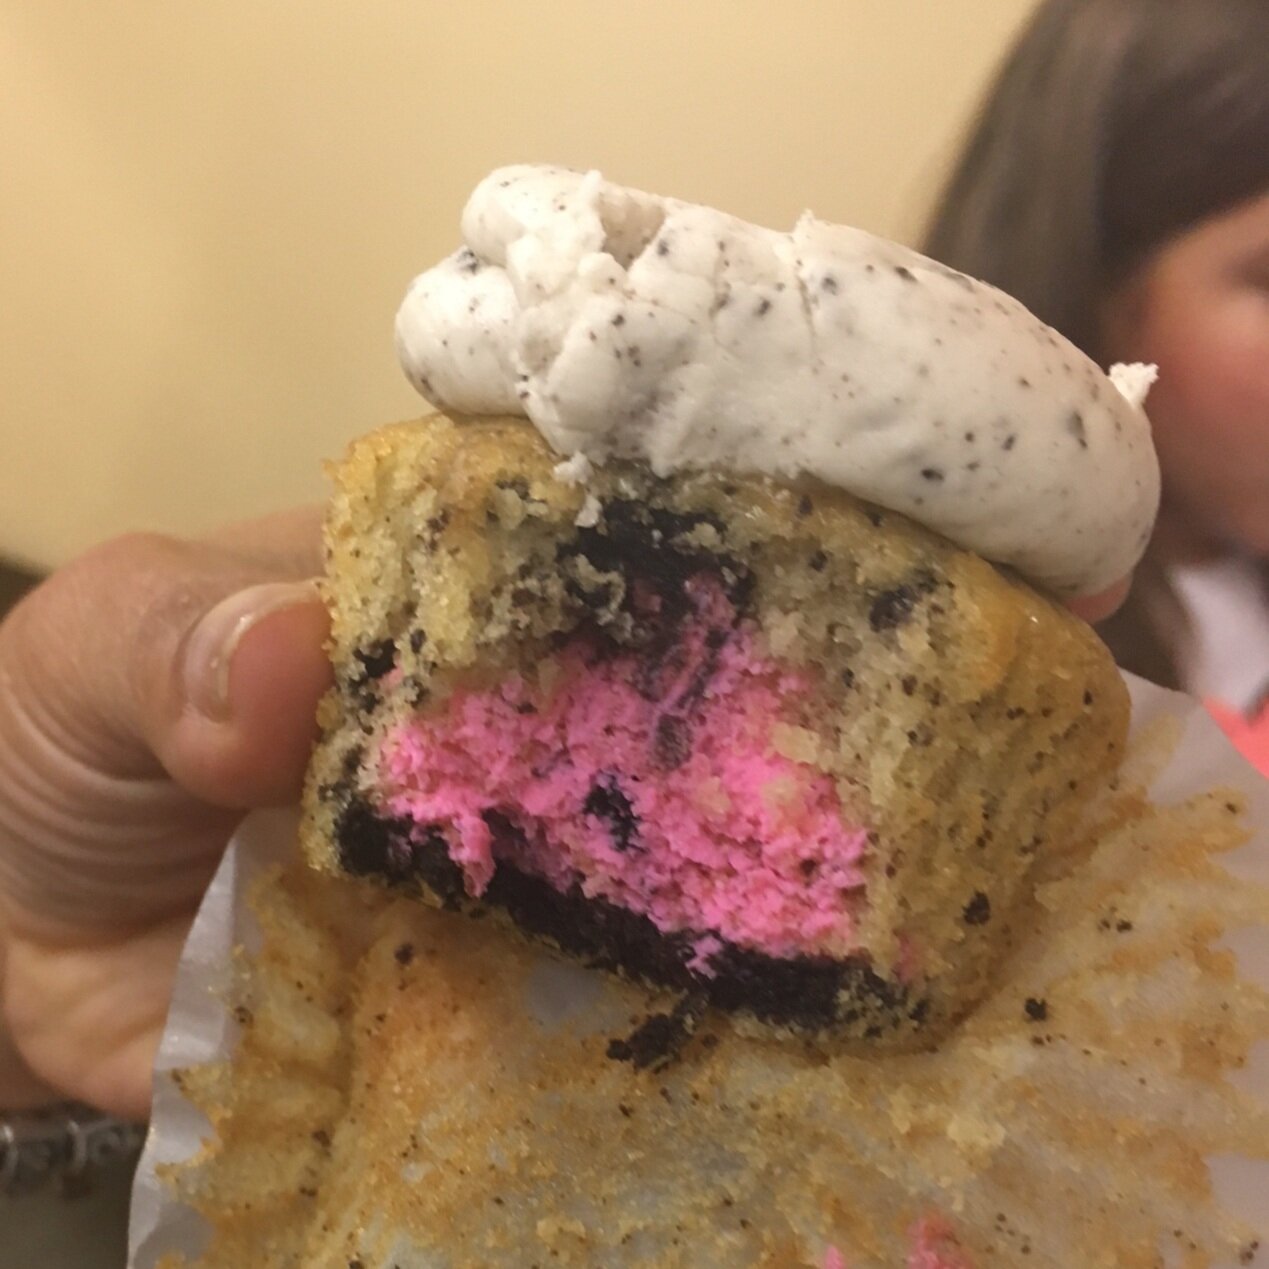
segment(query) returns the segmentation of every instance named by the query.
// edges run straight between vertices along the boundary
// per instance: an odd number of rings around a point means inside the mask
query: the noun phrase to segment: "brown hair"
[[[932,217],[923,248],[928,254],[1008,291],[1096,359],[1101,360],[1100,313],[1105,297],[1174,236],[1269,189],[1269,0],[1044,0],[1007,58]],[[1177,613],[1157,552],[1149,552],[1128,605],[1101,631],[1123,666],[1176,686]]]

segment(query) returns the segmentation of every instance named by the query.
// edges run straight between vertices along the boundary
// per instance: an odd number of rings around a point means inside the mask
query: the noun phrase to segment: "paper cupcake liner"
[[[161,1058],[155,1118],[134,1201],[132,1265],[415,1267],[492,1265],[881,1266],[1194,1266],[1269,1263],[1269,1094],[1269,795],[1189,701],[1136,682],[1133,752],[1114,789],[1087,815],[1085,837],[1055,858],[992,993],[936,1052],[900,1057],[841,1056],[722,1017],[706,1017],[669,1066],[640,1070],[609,1055],[610,1046],[674,1000],[566,962],[510,931],[310,875],[294,857],[289,816],[258,817],[243,828],[209,894],[187,948]]]

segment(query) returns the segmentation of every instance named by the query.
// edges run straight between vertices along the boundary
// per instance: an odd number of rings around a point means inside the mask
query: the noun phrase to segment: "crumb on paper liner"
[[[1133,684],[1141,724],[1118,784],[1089,815],[1087,841],[1056,863],[993,993],[936,1052],[879,1059],[841,1056],[755,1033],[728,1018],[706,1017],[673,1064],[643,1071],[607,1056],[608,1046],[674,999],[567,963],[504,929],[310,874],[297,860],[261,865],[219,895],[221,926],[248,891],[260,946],[239,957],[226,1008],[233,1021],[208,1063],[174,1067],[184,1135],[157,1109],[150,1155],[167,1140],[169,1161],[142,1169],[137,1201],[151,1204],[133,1234],[135,1269],[189,1265],[387,1269],[483,1265],[904,1266],[913,1228],[932,1219],[951,1231],[968,1265],[1125,1267],[1267,1264],[1269,1080],[1241,1092],[1251,1051],[1269,1037],[1268,955],[1258,946],[1257,987],[1239,977],[1225,937],[1269,928],[1269,890],[1226,869],[1224,858],[1247,840],[1248,800],[1258,791],[1194,717],[1182,742],[1177,698]],[[1164,807],[1143,796],[1169,757],[1175,758],[1157,797],[1195,785],[1211,790]],[[189,1105],[211,1121],[205,1144],[183,1163],[172,1140],[191,1141]],[[1229,1185],[1229,1203],[1215,1196],[1206,1160],[1239,1157]],[[177,1221],[201,1214],[201,1240]],[[1262,876],[1269,844],[1257,841]]]

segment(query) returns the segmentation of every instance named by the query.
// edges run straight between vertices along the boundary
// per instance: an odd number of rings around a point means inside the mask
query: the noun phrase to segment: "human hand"
[[[1094,595],[1077,597],[1067,601],[1067,607],[1086,622],[1095,624],[1106,619],[1115,613],[1125,601],[1130,591],[1132,579],[1128,576],[1107,590]]]
[[[193,912],[238,820],[251,807],[287,803],[297,796],[314,734],[315,707],[331,676],[324,654],[327,619],[311,581],[321,568],[319,517],[315,509],[269,518],[194,543],[144,534],[107,543],[67,566],[23,599],[0,628],[0,1110],[67,1097],[139,1120],[149,1109],[151,1064],[165,1020],[175,967]]]

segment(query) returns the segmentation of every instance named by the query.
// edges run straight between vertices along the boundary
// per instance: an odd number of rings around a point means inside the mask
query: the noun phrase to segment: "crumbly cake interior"
[[[982,992],[1030,886],[1037,858],[1063,855],[1077,809],[1117,766],[1127,726],[1127,697],[1104,649],[1084,625],[1022,584],[914,524],[812,482],[792,484],[713,472],[659,479],[641,465],[614,463],[573,484],[524,420],[454,420],[438,415],[363,438],[335,473],[337,490],[327,530],[336,685],[321,708],[322,738],[306,787],[303,838],[309,857],[327,872],[371,876],[439,904],[501,919],[586,961],[682,994],[677,1030],[690,1032],[705,1005],[739,1011],[764,1023],[900,1045],[934,1036]]]

